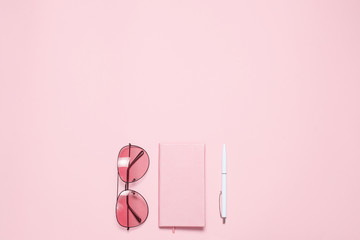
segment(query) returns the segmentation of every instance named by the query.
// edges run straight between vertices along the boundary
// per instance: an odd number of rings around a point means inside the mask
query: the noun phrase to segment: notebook
[[[205,227],[205,144],[159,144],[159,227],[167,227],[171,228],[178,227],[195,227],[200,228]]]

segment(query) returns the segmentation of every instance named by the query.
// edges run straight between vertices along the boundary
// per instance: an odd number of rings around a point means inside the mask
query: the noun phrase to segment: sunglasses
[[[127,229],[138,226],[145,222],[148,216],[149,211],[147,202],[141,194],[129,188],[129,184],[139,180],[144,176],[148,169],[150,161],[147,152],[142,148],[138,146],[129,144],[129,145],[123,147],[119,152],[117,160],[117,167],[118,171],[117,180],[117,190],[116,213],[116,217],[119,224]],[[125,184],[125,189],[119,193],[119,177]]]

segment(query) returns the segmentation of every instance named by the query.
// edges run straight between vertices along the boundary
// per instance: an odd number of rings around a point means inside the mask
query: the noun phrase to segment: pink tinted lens
[[[133,182],[141,178],[146,172],[149,166],[149,157],[145,150],[137,146],[132,145],[129,147],[128,145],[120,150],[118,158],[118,170],[120,178],[125,182]],[[129,177],[128,175],[129,172]]]
[[[148,206],[145,200],[142,195],[137,192],[133,190],[124,190],[119,194],[117,201],[116,210],[116,214],[117,220],[120,225],[124,227],[135,227],[143,223],[147,219],[148,213]]]

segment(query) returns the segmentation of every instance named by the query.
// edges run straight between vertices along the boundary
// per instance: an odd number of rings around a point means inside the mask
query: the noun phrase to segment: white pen
[[[227,213],[227,205],[226,201],[227,197],[227,168],[226,147],[224,143],[223,145],[222,164],[222,180],[221,201],[221,206],[222,204],[221,211],[221,216],[223,219],[223,224],[225,224]]]

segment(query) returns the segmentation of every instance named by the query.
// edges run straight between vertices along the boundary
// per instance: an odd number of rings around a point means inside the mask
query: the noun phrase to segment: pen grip
[[[221,202],[221,214],[223,218],[226,217],[227,211],[227,205],[226,201],[227,197],[226,198],[227,194],[227,182],[226,184],[227,177],[226,173],[223,173],[222,176],[222,190],[221,199],[222,197]]]

